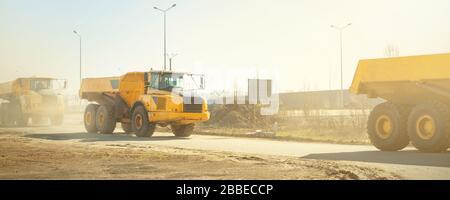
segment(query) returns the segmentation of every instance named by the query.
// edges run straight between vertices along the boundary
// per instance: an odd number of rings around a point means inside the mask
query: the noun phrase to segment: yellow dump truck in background
[[[350,90],[354,93],[359,94],[365,94],[372,98],[381,98],[388,101],[375,107],[369,116],[368,125],[368,131],[369,137],[374,146],[383,151],[395,151],[400,150],[407,146],[410,142],[419,150],[425,152],[441,152],[447,150],[450,145],[450,54],[438,54],[436,55],[431,55],[378,59],[364,60],[360,61]]]
[[[52,125],[62,125],[64,114],[64,101],[61,92],[66,86],[66,81],[48,78],[31,77],[33,78],[19,78],[13,81],[0,84],[0,126],[27,126],[30,118],[33,124],[40,124],[50,119]]]
[[[155,130],[156,125],[170,128],[176,137],[188,137],[193,133],[194,127],[194,123],[209,120],[209,115],[206,98],[200,97],[183,96],[182,92],[191,89],[200,89],[204,87],[203,76],[183,73],[160,71],[152,71],[148,72],[136,72],[128,73],[120,77],[94,78],[83,79],[80,91],[81,98],[96,103],[87,105],[84,115],[84,124],[87,131],[91,133],[113,134],[117,122],[120,122],[123,130],[127,133],[133,133],[139,137],[151,137]],[[191,83],[194,87],[187,88],[186,83]]]

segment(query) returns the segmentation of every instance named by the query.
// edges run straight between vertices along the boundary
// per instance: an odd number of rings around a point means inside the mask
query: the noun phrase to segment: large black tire
[[[4,108],[3,104],[0,103],[0,127],[4,126],[4,116],[6,112],[5,110],[4,112]]]
[[[131,123],[127,123],[121,122],[121,126],[122,128],[126,135],[127,134],[131,134],[133,132],[132,129],[132,125]]]
[[[171,127],[173,134],[177,137],[188,137],[193,133],[194,129],[194,124],[188,124],[186,125],[171,125]]]
[[[408,133],[412,143],[417,149],[423,152],[431,153],[435,153],[442,152],[447,150],[449,146],[448,145],[450,141],[450,107],[442,103],[438,102],[429,102],[420,104],[413,108],[408,120]]]
[[[83,118],[85,128],[88,133],[97,133],[98,131],[96,124],[96,114],[99,107],[99,105],[95,104],[90,104],[86,107]]]
[[[29,116],[23,113],[22,112],[20,104],[16,102],[12,103],[9,103],[7,107],[7,116],[5,116],[6,119],[8,124],[12,126],[20,127],[24,127],[28,125],[29,117]]]
[[[17,109],[20,111],[18,111],[19,113],[16,119],[17,121],[16,120],[16,125],[19,127],[24,127],[28,126],[29,118],[29,116],[21,113],[20,109]]]
[[[35,125],[39,125],[46,124],[47,120],[46,122],[47,118],[40,116],[34,116],[32,117],[31,118],[32,124]]]
[[[61,126],[63,123],[64,119],[64,115],[62,114],[58,114],[52,117],[51,118],[51,124],[54,126]]]
[[[2,106],[2,114],[0,114],[4,117],[2,118],[3,126],[7,127],[14,126],[16,123],[16,114],[14,114],[15,112],[12,107],[12,104],[10,103],[3,103]]]
[[[106,134],[111,134],[113,133],[117,123],[115,117],[114,112],[114,108],[113,108],[109,106],[102,105],[97,109],[96,118],[96,128],[98,129],[99,133]]]
[[[382,151],[396,151],[400,150],[404,148],[409,144],[409,140],[406,127],[407,123],[408,115],[410,111],[410,107],[405,105],[397,105],[389,102],[385,102],[376,106],[372,111],[369,117],[367,128],[370,141],[374,146]]]
[[[135,134],[136,136],[141,137],[151,137],[153,134],[155,130],[156,126],[154,123],[150,123],[148,117],[148,113],[144,106],[140,105],[139,105],[133,110],[132,117],[132,130]]]

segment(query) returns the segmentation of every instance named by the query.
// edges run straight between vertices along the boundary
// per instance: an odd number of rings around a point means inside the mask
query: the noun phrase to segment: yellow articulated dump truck
[[[80,91],[81,98],[96,103],[87,105],[84,115],[84,122],[87,132],[92,133],[113,134],[117,122],[120,122],[125,133],[133,133],[139,137],[151,137],[155,130],[156,125],[170,128],[176,137],[188,137],[193,133],[194,127],[194,123],[208,120],[210,115],[208,111],[207,102],[205,98],[192,95],[182,95],[188,92],[194,93],[192,91],[204,88],[203,76],[193,74],[152,70],[149,72],[136,72],[128,73],[120,77],[94,78],[83,79]]]
[[[31,117],[32,124],[40,124],[49,119],[50,119],[52,125],[62,125],[64,114],[64,101],[61,92],[66,86],[66,81],[57,79],[32,77],[33,78],[19,78],[13,81],[0,84],[0,126],[27,126]]]
[[[381,98],[387,100],[386,102],[376,106],[370,114],[368,124],[368,131],[369,137],[374,146],[383,151],[395,151],[400,150],[407,146],[410,142],[419,150],[425,152],[442,152],[447,150],[450,145],[450,54],[438,54],[436,55],[431,55],[391,58],[382,59],[362,60],[360,61],[350,90],[354,93],[359,94],[365,94],[372,98]]]

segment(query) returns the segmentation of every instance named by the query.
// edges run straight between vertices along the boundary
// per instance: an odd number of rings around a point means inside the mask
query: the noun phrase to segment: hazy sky
[[[6,81],[21,76],[52,76],[69,79],[71,92],[78,89],[78,39],[71,31],[75,29],[83,35],[84,76],[88,77],[120,75],[129,71],[144,71],[150,68],[162,69],[163,31],[162,14],[154,10],[153,6],[164,8],[177,2],[177,7],[168,12],[168,51],[180,54],[174,60],[175,70],[205,72],[208,77],[207,82],[211,89],[229,88],[258,73],[277,79],[279,90],[322,90],[332,88],[339,88],[339,34],[330,25],[344,25],[350,22],[354,24],[344,31],[344,74],[345,88],[350,85],[358,59],[383,57],[385,48],[389,44],[397,46],[401,56],[450,52],[450,0],[264,0],[181,0],[175,1],[125,0],[0,0],[0,81]]]

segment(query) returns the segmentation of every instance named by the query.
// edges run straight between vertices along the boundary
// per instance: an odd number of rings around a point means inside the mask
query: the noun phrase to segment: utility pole
[[[164,10],[157,7],[154,7],[154,9],[158,10],[162,12],[163,12],[164,16],[164,55],[163,53],[164,57],[164,70],[165,72],[167,68],[166,63],[167,58],[166,57],[167,53],[166,52],[166,15],[167,11],[168,11],[176,6],[176,4],[173,4],[172,6],[166,9],[164,9]]]
[[[345,26],[338,27],[338,26],[331,25],[331,28],[337,29],[339,31],[340,41],[340,79],[341,77],[340,84],[340,90],[341,88],[340,97],[340,102],[342,109],[344,106],[344,96],[343,79],[343,36],[343,30],[344,30],[353,24],[351,23],[350,23]]]

